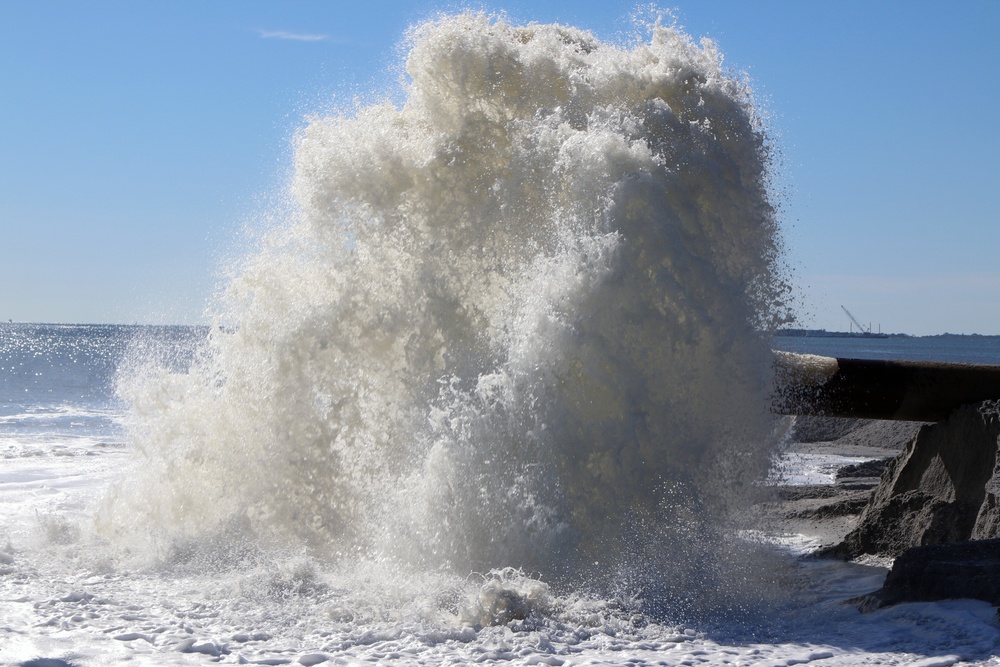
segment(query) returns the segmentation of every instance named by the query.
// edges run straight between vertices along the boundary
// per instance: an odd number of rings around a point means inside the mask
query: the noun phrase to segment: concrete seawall
[[[992,399],[1000,399],[1000,365],[981,365],[903,361],[860,360],[776,352],[776,383],[772,406],[775,413],[913,421],[943,421],[960,407]]]

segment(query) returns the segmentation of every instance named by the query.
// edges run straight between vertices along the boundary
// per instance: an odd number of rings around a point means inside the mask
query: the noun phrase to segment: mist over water
[[[659,590],[666,599],[703,586],[738,559],[731,537],[733,515],[772,462],[769,331],[786,314],[779,234],[770,186],[771,148],[749,85],[726,70],[714,45],[655,24],[643,42],[611,45],[583,31],[555,25],[513,26],[501,18],[469,13],[421,24],[409,35],[405,100],[314,116],[296,137],[293,213],[247,258],[218,317],[237,326],[214,331],[195,362],[184,373],[141,359],[121,371],[120,392],[130,403],[129,440],[138,462],[102,505],[99,530],[131,558],[152,559],[199,548],[234,566],[250,551],[282,548],[344,570],[371,567],[457,576],[514,566],[548,581],[606,593]]]

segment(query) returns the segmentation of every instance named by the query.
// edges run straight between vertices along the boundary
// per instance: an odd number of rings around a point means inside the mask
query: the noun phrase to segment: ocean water
[[[110,325],[0,324],[0,435],[5,443],[18,442],[45,449],[75,444],[81,447],[122,445],[121,419],[125,406],[115,392],[116,373],[130,354],[146,358],[147,350],[154,349],[160,359],[178,369],[186,367],[196,346],[206,335],[206,327],[147,327]]]
[[[416,26],[408,38],[406,101],[319,113],[299,133],[285,219],[241,265],[211,328],[1,325],[3,374],[0,493],[0,661],[20,665],[239,664],[921,664],[995,663],[995,610],[973,601],[902,605],[864,617],[841,600],[879,587],[884,570],[839,563],[803,562],[747,514],[779,453],[781,425],[768,411],[774,326],[787,315],[772,178],[773,145],[747,82],[725,70],[715,46],[655,24],[640,42],[613,45],[566,26],[518,25],[468,12]]]
[[[901,360],[977,364],[1000,364],[1000,336],[977,335],[973,336],[943,335],[939,336],[877,338],[873,337],[810,337],[776,336],[773,343],[774,349],[790,352],[843,358],[885,360]]]

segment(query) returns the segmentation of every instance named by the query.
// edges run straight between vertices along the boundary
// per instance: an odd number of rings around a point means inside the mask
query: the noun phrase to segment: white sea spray
[[[748,85],[724,69],[715,45],[656,24],[646,42],[622,46],[601,42],[589,33],[556,25],[516,26],[488,14],[466,13],[421,24],[410,35],[405,100],[312,117],[296,138],[293,211],[241,268],[219,320],[236,325],[215,330],[198,361],[184,372],[141,363],[122,374],[121,392],[131,403],[130,442],[142,462],[110,495],[99,516],[100,531],[134,556],[188,553],[191,543],[228,563],[277,546],[337,567],[361,563],[460,576],[512,567],[552,580],[635,594],[682,595],[729,557],[720,537],[730,510],[768,472],[773,445],[767,408],[771,361],[767,333],[786,314],[779,233],[770,185],[771,149]]]

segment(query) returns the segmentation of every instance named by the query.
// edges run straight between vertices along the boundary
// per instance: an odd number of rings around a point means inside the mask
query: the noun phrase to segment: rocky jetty
[[[857,525],[840,544],[823,551],[822,555],[844,558],[856,558],[867,555],[894,558],[913,547],[1000,537],[1000,470],[997,465],[1000,446],[1000,401],[987,401],[959,408],[945,421],[921,426],[900,455],[889,463],[878,486],[859,517]]]
[[[848,600],[863,612],[870,612],[886,606],[909,601],[933,601],[946,599],[965,598],[982,600],[1000,606],[1000,539],[928,545],[908,549],[897,557],[881,589],[872,593]]]
[[[854,525],[839,543],[820,549],[813,555],[849,559],[873,557],[894,561],[881,590],[847,601],[866,612],[902,602],[963,598],[978,599],[1000,606],[1000,401],[992,400],[959,407],[946,420],[917,426],[897,456],[840,470],[836,487],[843,489],[813,511],[814,515],[844,513]],[[887,447],[896,447],[905,430],[884,431],[886,427],[862,420],[802,421],[800,433],[792,433],[798,442],[836,437],[835,442],[866,440],[862,434],[868,429],[875,438],[865,444],[876,444],[881,437]],[[884,469],[876,489],[867,493],[863,503],[857,493],[846,498],[844,479],[870,479],[880,466]]]
[[[978,599],[1000,606],[1000,399],[961,406],[942,422],[928,423],[800,416],[793,418],[788,435],[787,455],[836,460],[862,459],[862,463],[841,466],[831,483],[807,485],[778,485],[774,501],[764,508],[782,534],[803,534],[814,546],[808,556],[893,563],[881,590],[849,600],[864,612],[901,602],[963,598]]]

